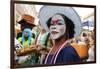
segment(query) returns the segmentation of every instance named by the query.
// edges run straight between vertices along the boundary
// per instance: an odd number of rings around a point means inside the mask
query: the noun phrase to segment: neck
[[[60,38],[53,41],[53,47],[51,51],[51,54],[55,54],[55,53],[58,49],[58,47],[59,49],[61,45],[62,47],[62,45],[66,40],[66,38],[64,36]]]
[[[60,46],[66,41],[66,37],[63,36],[63,37],[57,39],[53,41],[55,47],[59,47]]]

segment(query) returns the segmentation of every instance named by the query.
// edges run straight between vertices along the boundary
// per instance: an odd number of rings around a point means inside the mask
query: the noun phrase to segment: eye
[[[29,32],[24,32],[27,33]]]
[[[62,23],[58,23],[58,25],[64,25]]]

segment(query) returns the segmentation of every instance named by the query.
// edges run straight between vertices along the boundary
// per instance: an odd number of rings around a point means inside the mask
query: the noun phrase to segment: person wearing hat
[[[18,33],[17,36],[18,41],[22,44],[23,48],[27,47],[31,47],[31,44],[32,46],[35,42],[35,35],[36,34],[32,33],[33,26],[34,28],[36,26],[34,22],[35,18],[33,16],[26,14],[22,15],[22,16],[21,20],[16,23],[19,23],[21,26],[21,32]],[[27,60],[25,60],[22,64],[24,65],[29,64],[33,64],[38,63],[38,55],[37,57],[35,53],[32,53],[31,56],[31,58]],[[25,55],[27,56],[22,56],[20,57],[23,58],[30,55]],[[21,59],[21,60],[22,60],[22,59]]]
[[[45,59],[44,65],[45,64],[64,64],[79,63],[81,62],[81,60],[78,54],[74,48],[70,45],[69,40],[75,37],[80,35],[80,33],[82,30],[81,20],[79,16],[76,12],[72,7],[68,7],[54,6],[44,6],[40,9],[39,16],[41,25],[49,32],[50,32],[50,37],[53,41],[53,46],[52,48],[49,52]]]
[[[35,18],[32,16],[27,14],[23,14],[25,15],[22,15],[22,19],[16,23],[19,23],[21,26],[21,31],[22,31],[26,28],[28,28],[32,30],[32,28],[36,26],[34,23]],[[17,39],[22,36],[22,32],[19,32],[17,35]],[[33,33],[33,39],[35,35]]]

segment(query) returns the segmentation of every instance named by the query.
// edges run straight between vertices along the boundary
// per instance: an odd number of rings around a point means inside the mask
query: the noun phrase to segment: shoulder
[[[75,54],[73,55],[77,54],[76,50],[70,45],[69,45],[65,47],[61,50],[62,53],[67,54]]]
[[[21,41],[22,39],[22,37],[20,37],[19,36],[18,41]]]
[[[60,52],[58,56],[58,60],[57,61],[61,60],[62,61],[65,63],[78,62],[80,61],[80,58],[75,49],[70,45],[69,45],[65,47],[60,51]],[[63,57],[62,58],[62,56],[63,56]]]
[[[76,50],[71,46],[73,45],[69,45],[65,47],[61,50],[65,51]]]

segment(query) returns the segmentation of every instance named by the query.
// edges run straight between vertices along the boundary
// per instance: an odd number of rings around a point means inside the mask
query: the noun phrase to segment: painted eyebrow
[[[62,21],[64,20],[58,19],[56,20],[52,20],[52,22],[55,22]]]
[[[57,19],[57,20],[52,20],[55,21],[56,21],[59,20],[57,21],[63,21],[61,19]]]
[[[60,21],[64,21],[60,19],[55,19],[57,20],[52,20],[51,22],[52,24],[56,24]]]

